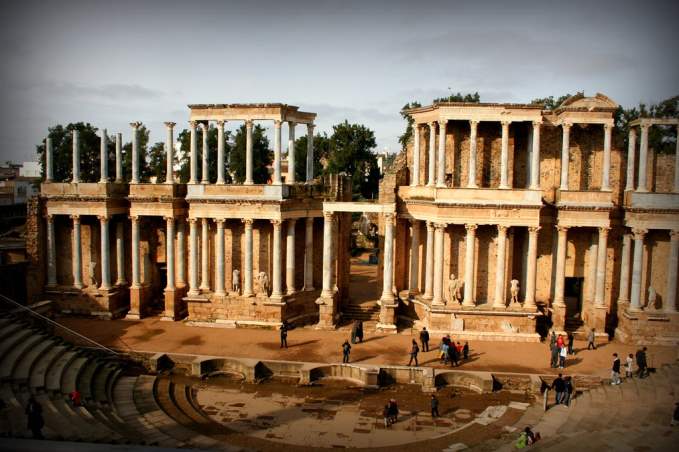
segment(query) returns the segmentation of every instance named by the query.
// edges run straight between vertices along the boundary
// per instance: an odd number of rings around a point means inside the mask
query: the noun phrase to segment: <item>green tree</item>
[[[346,119],[344,122],[333,126],[333,133],[330,138],[330,154],[328,162],[327,172],[335,174],[345,173],[351,176],[354,196],[370,199],[377,197],[379,178],[379,171],[375,154],[376,141],[373,131],[360,124],[349,124]]]
[[[453,102],[480,103],[480,96],[478,92],[463,94],[460,92],[456,93],[451,93],[448,97],[436,98],[431,103]]]
[[[97,182],[100,178],[99,164],[100,160],[100,138],[97,133],[98,129],[87,123],[77,122],[79,123],[70,123],[64,127],[63,125],[57,125],[48,129],[48,136],[52,139],[53,147],[53,170],[55,182],[72,180],[72,130],[78,130],[80,142],[80,162],[81,182]],[[45,176],[45,142],[35,146],[41,166],[41,175]]]
[[[253,163],[253,179],[255,184],[266,184],[269,179],[269,174],[268,167],[272,161],[272,154],[269,148],[269,142],[265,134],[265,129],[257,123],[253,128],[252,135]],[[246,160],[245,156],[246,138],[246,133],[245,126],[243,123],[236,133],[235,138],[235,145],[231,151],[230,170],[232,172],[237,183],[243,183],[245,179],[245,166]]]
[[[323,162],[327,162],[330,151],[330,141],[326,133],[316,134],[313,139],[314,145],[314,175],[317,177],[324,173]],[[297,182],[306,180],[306,166],[307,146],[308,138],[306,134],[296,139],[295,144],[295,173]]]
[[[619,106],[615,113],[615,128],[618,138],[626,147],[627,143],[629,130],[629,123],[641,117],[666,118],[675,118],[679,117],[679,96],[674,96],[655,104],[648,105],[641,103],[637,107],[633,107],[626,109]],[[658,126],[660,127],[650,127],[648,139],[649,147],[653,148],[657,154],[671,154],[675,152],[677,136],[676,127],[670,127]]]
[[[152,177],[156,177],[156,182],[159,183],[166,181],[166,167],[167,157],[164,142],[157,142],[149,149],[147,160],[147,170],[144,175],[144,180],[150,179]]]
[[[190,175],[190,131],[184,128],[178,135],[177,139],[180,144],[180,153],[175,155],[176,159],[176,163],[179,163],[179,180],[183,183],[188,182]],[[217,160],[218,130],[214,125],[210,124],[208,131],[208,178],[211,182],[215,182],[217,178]],[[199,180],[201,179],[202,163],[202,130],[197,126],[197,156],[198,160],[197,164]],[[224,164],[226,168],[231,148],[228,144],[230,132],[225,130],[224,138],[225,142],[224,147]],[[230,177],[225,170],[226,182],[230,182]]]
[[[542,98],[533,99],[530,104],[540,104],[544,105],[544,108],[548,110],[554,110],[560,106],[565,100],[572,96],[571,94],[566,94],[556,98],[553,96]]]

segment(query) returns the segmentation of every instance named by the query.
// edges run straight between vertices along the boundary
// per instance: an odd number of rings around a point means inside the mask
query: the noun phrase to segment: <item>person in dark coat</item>
[[[359,320],[358,321],[356,335],[356,337],[360,343],[362,343],[364,335],[363,328],[363,321]]]
[[[408,365],[409,367],[412,363],[414,359],[415,365],[415,366],[419,366],[417,356],[419,352],[419,348],[416,341],[413,338],[412,342],[410,354],[410,359]]]
[[[568,342],[568,353],[569,355],[573,355],[574,353],[574,336],[573,332],[568,332],[567,336]]]
[[[31,396],[25,410],[27,417],[28,423],[27,427],[32,433],[34,439],[44,439],[41,431],[44,425],[44,420],[42,414],[42,406]]]
[[[641,378],[648,376],[648,368],[647,359],[646,355],[647,347],[644,347],[636,352],[636,359],[638,370],[638,377]]]
[[[564,399],[564,404],[569,407],[574,388],[571,375],[564,378],[566,389]]]
[[[431,414],[432,418],[440,417],[439,410],[439,401],[434,393],[433,395],[432,393],[431,400]]]
[[[428,344],[429,340],[429,334],[425,327],[423,327],[423,328],[419,335],[422,346],[422,351],[424,352],[428,352],[429,350]]]
[[[556,404],[562,404],[565,399],[566,387],[566,383],[562,376],[560,372],[557,378],[552,382],[551,389],[555,390],[556,394]]]
[[[551,349],[551,354],[550,365],[553,369],[554,368],[558,367],[559,355],[559,349],[555,342]]]
[[[465,361],[469,359],[469,350],[470,350],[468,342],[466,341],[463,347],[463,358]]]
[[[280,327],[280,348],[288,348],[287,340],[287,336],[289,327],[287,321],[283,321],[282,325]]]
[[[355,320],[352,325],[351,334],[351,343],[354,344],[356,343],[357,334],[358,326],[358,320]]]
[[[397,403],[395,399],[390,399],[388,407],[389,419],[390,424],[393,424],[397,422],[399,411]]]
[[[448,357],[452,366],[458,366],[459,364],[459,353],[456,346],[455,347],[455,343],[451,341],[451,342],[448,347]]]
[[[349,358],[351,347],[348,340],[344,340],[346,341],[342,344],[343,356],[343,363],[349,363]]]

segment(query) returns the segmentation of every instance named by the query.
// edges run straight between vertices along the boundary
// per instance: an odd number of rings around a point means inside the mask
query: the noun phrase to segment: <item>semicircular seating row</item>
[[[236,451],[241,449],[202,434],[191,427],[208,428],[216,426],[197,406],[190,386],[170,381],[167,377],[146,375],[132,362],[103,351],[74,345],[26,322],[10,313],[0,313],[0,398],[5,403],[4,435],[17,438],[28,438],[32,435],[27,429],[25,409],[31,395],[41,404],[45,423],[43,434],[47,439],[118,444],[154,445],[165,447],[182,447]],[[81,393],[82,404],[76,407],[70,403],[69,394],[76,389]]]

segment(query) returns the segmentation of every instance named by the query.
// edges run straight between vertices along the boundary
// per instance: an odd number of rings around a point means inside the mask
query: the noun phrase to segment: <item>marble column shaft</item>
[[[314,178],[314,134],[313,136],[314,128],[314,124],[307,124],[307,144],[306,167],[306,181],[311,182]]]
[[[201,184],[209,184],[209,156],[208,141],[209,125],[206,123],[201,123],[200,125],[202,132],[202,161],[201,180]]]
[[[216,219],[215,221],[217,226],[216,230],[215,251],[215,295],[224,295],[225,293],[224,287],[225,275],[224,254],[225,250],[224,231],[224,227],[225,219]]]
[[[174,156],[174,146],[173,129],[176,124],[173,122],[165,122],[166,130],[166,141],[165,145],[166,157],[166,172],[165,183],[170,184],[174,184],[174,174],[173,170]]]
[[[434,230],[434,223],[427,221],[426,225],[427,231],[426,251],[425,262],[425,292],[422,298],[431,300],[433,296],[434,262],[434,249],[435,245]]]
[[[438,155],[437,178],[437,187],[445,187],[445,163],[446,141],[446,133],[447,121],[442,119],[439,123],[439,140]]]
[[[100,248],[101,270],[101,281],[100,290],[106,291],[111,289],[110,266],[110,245],[109,241],[110,237],[109,232],[109,218],[105,216],[99,216],[100,224]]]
[[[57,285],[56,250],[56,242],[54,220],[54,215],[47,215],[47,286],[53,287]]]
[[[567,227],[559,226],[557,227],[558,233],[556,266],[555,277],[555,285],[554,306],[564,306],[565,304],[564,294],[565,280],[565,268],[567,245]]]
[[[190,253],[189,258],[189,295],[194,296],[199,293],[198,276],[198,228],[197,219],[191,218],[189,221],[189,249]]]
[[[244,219],[245,251],[245,259],[243,285],[243,297],[249,297],[254,296],[253,287],[253,219]]]
[[[537,253],[539,227],[528,227],[528,249],[527,268],[525,293],[524,308],[535,308],[536,304],[536,283],[537,263],[538,251]]]
[[[436,126],[436,122],[432,122],[428,124],[429,128],[429,136],[428,159],[428,165],[427,186],[435,186],[436,148],[435,149]]]
[[[507,226],[501,225],[497,225],[498,232],[496,246],[495,286],[495,290],[493,308],[506,308],[505,296],[506,250]]]
[[[585,294],[585,301],[593,305],[595,300],[596,286],[597,263],[598,257],[598,231],[596,237],[592,234],[588,253],[588,257],[590,261],[587,276],[586,274],[587,290]]]
[[[115,155],[115,182],[120,183],[124,182],[123,175],[123,168],[122,145],[122,133],[116,133],[115,150],[116,148]]]
[[[532,148],[530,156],[531,157],[530,168],[530,189],[537,190],[540,188],[540,135],[541,121],[534,121],[532,124]]]
[[[626,182],[625,191],[632,191],[635,189],[634,184],[635,152],[636,152],[636,141],[637,135],[635,127],[630,127],[628,137],[627,169],[626,174]]]
[[[595,306],[602,307],[605,305],[605,285],[606,273],[607,251],[607,240],[609,228],[598,228],[598,243],[597,270],[596,279],[595,302]]]
[[[381,301],[392,304],[394,302],[393,285],[393,257],[394,221],[394,214],[388,213],[384,215],[385,226],[384,241],[383,279],[383,288],[381,297]]]
[[[100,183],[108,183],[108,143],[107,130],[102,128],[100,139]]]
[[[117,277],[116,286],[124,285],[127,283],[125,275],[125,257],[124,246],[125,242],[124,235],[124,223],[119,219],[116,223],[116,271]]]
[[[321,298],[331,298],[333,295],[332,281],[333,265],[333,242],[332,237],[333,233],[333,224],[335,220],[334,214],[330,212],[324,212],[324,225],[323,248],[323,277]]]
[[[632,242],[632,238],[630,234],[626,233],[623,236],[623,244],[621,260],[620,279],[620,285],[619,290],[618,303],[629,303],[630,266],[630,262]]]
[[[648,150],[648,138],[649,126],[642,124],[640,127],[641,131],[639,155],[639,163],[637,183],[637,192],[648,192],[647,179],[647,172]]]
[[[314,290],[313,281],[313,275],[314,239],[313,235],[314,231],[314,217],[307,217],[305,223],[306,227],[305,234],[305,251],[304,274],[304,286],[303,290],[307,291]]]
[[[281,251],[281,220],[271,220],[273,228],[273,240],[272,285],[272,289],[271,298],[282,298],[283,294],[282,285],[282,274]]]
[[[570,148],[569,140],[571,124],[567,123],[562,123],[562,140],[561,163],[560,190],[564,191],[568,190],[569,164],[569,146]]]
[[[610,177],[611,155],[611,134],[613,126],[612,124],[604,124],[604,142],[603,159],[602,178],[601,191],[610,191]]]
[[[185,235],[185,226],[186,222],[184,217],[177,220],[176,237],[177,244],[176,259],[177,275],[176,286],[183,289],[186,285],[185,268],[185,248],[186,244]]]
[[[197,177],[198,169],[197,133],[196,129],[197,123],[196,121],[189,121],[190,143],[190,175],[189,184],[194,184],[198,183],[198,175]]]
[[[47,137],[45,141],[45,149],[46,147],[45,156],[45,182],[52,182],[54,178],[54,174],[53,155],[54,155],[52,138]]]
[[[444,304],[443,291],[443,283],[444,279],[443,270],[444,241],[445,229],[448,224],[442,223],[440,224],[435,224],[434,239],[434,270],[433,293],[433,298],[432,303],[435,304],[440,305]]]
[[[295,269],[295,233],[296,219],[289,219],[287,222],[286,245],[286,286],[287,294],[290,295],[295,293],[295,278],[296,274]]]
[[[140,234],[139,217],[135,216],[130,217],[131,223],[131,255],[132,275],[131,288],[136,289],[140,287]]]
[[[465,250],[465,277],[463,305],[466,306],[475,306],[474,295],[474,290],[475,280],[474,276],[475,262],[475,243],[477,224],[465,224],[466,231]]]
[[[253,120],[245,120],[246,136],[246,171],[244,185],[251,185],[254,183],[253,176],[253,135],[252,137],[253,129]]]
[[[78,289],[83,288],[82,275],[82,259],[81,230],[80,215],[72,215],[71,217],[73,225],[72,244],[72,254],[73,276],[73,286]]]
[[[73,130],[72,133],[72,183],[80,183],[80,147],[79,130]]]
[[[644,248],[644,237],[647,232],[646,230],[636,229],[633,230],[634,240],[633,260],[632,277],[632,281],[630,299],[630,311],[640,311],[642,307],[642,302],[643,298],[641,285]]]
[[[175,241],[175,231],[174,218],[170,217],[166,217],[166,269],[166,280],[167,284],[165,290],[169,290],[171,291],[175,290],[175,255],[174,251]]]
[[[477,148],[477,133],[478,121],[469,121],[470,125],[470,147],[469,160],[468,179],[467,188],[477,188],[478,186],[476,180],[477,175],[476,172]]]
[[[509,144],[509,128],[510,122],[506,121],[501,121],[501,129],[502,133],[501,140],[501,159],[500,178],[500,182],[499,189],[505,189],[510,188],[508,181],[508,176]]]
[[[209,280],[209,222],[208,218],[202,218],[201,243],[201,278],[200,291],[210,291]]]
[[[411,228],[410,226],[411,234],[410,261],[410,269],[409,290],[411,294],[419,293],[419,256],[420,234],[420,224],[419,220],[411,220]]]
[[[225,183],[225,157],[224,153],[225,149],[224,134],[224,130],[225,120],[217,120],[217,129],[218,133],[217,140],[217,179],[216,183],[221,185]]]
[[[411,186],[416,186],[420,185],[420,131],[418,123],[413,123],[412,127],[413,139],[413,164],[411,178]]]
[[[679,230],[672,230],[670,233],[670,254],[668,258],[668,263],[666,291],[665,299],[663,303],[664,311],[668,313],[677,313],[676,300],[678,276],[679,256]]]
[[[288,121],[289,134],[288,137],[288,170],[287,174],[286,183],[292,183],[296,182],[296,176],[295,171],[296,167],[295,156],[295,148],[294,144],[295,140],[295,123],[291,121]]]
[[[139,122],[130,123],[132,130],[132,135],[131,164],[132,170],[130,183],[135,184],[140,183],[139,160],[139,128],[142,124]]]
[[[274,153],[273,176],[273,185],[279,185],[282,183],[281,168],[281,144],[282,140],[281,131],[281,121],[275,119],[274,124]]]

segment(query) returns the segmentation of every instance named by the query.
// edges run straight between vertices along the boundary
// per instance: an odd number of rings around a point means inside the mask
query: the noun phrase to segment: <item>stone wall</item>
[[[46,283],[46,229],[45,220],[43,217],[43,201],[38,197],[33,197],[28,200],[27,205],[26,230],[25,232],[26,240],[26,255],[28,262],[26,269],[26,300],[16,300],[20,302],[25,301],[30,304],[41,300],[42,289]]]

